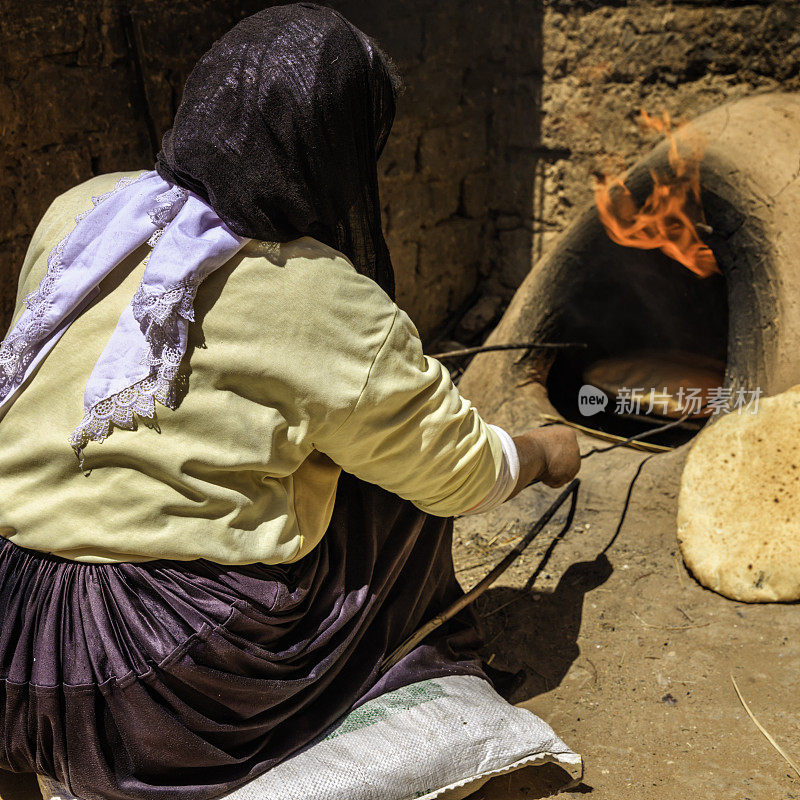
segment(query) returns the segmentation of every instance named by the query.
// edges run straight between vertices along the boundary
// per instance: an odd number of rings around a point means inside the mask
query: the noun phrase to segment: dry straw
[[[772,736],[756,718],[751,711],[743,697],[741,692],[732,674],[731,673],[730,678],[738,697],[744,709],[757,728],[790,766],[800,778],[800,768],[786,752],[778,744]]]

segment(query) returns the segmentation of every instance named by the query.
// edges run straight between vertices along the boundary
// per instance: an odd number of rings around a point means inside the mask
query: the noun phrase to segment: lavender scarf
[[[0,345],[0,410],[17,396],[32,373],[78,315],[99,292],[99,284],[114,268],[145,243],[152,247],[139,288],[124,312],[94,368],[84,392],[84,416],[68,440],[80,458],[89,441],[104,441],[115,425],[132,431],[136,424],[134,414],[152,420],[155,414],[155,400],[170,408],[175,408],[179,367],[186,350],[188,325],[193,318],[193,304],[197,288],[208,275],[224,264],[250,240],[235,235],[200,196],[167,181],[151,170],[137,178],[123,178],[111,192],[93,199],[93,208],[78,217],[76,226],[49,254],[47,273],[36,290],[25,298],[26,309]]]

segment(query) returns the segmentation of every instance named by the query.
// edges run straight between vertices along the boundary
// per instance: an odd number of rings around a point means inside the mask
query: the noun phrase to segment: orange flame
[[[600,218],[610,238],[620,245],[642,249],[659,249],[703,278],[719,272],[714,255],[708,246],[703,243],[697,232],[697,225],[706,225],[700,197],[700,163],[703,153],[703,140],[695,133],[689,137],[685,126],[680,132],[682,143],[690,144],[690,152],[683,154],[679,150],[678,139],[669,116],[665,111],[660,118],[651,117],[642,109],[639,120],[644,128],[664,133],[669,143],[668,159],[673,174],[661,174],[651,171],[654,184],[652,192],[640,209],[625,184],[626,172],[616,177],[599,179],[594,190]]]

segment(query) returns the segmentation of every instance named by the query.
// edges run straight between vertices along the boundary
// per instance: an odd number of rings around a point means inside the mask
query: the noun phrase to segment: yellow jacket
[[[87,445],[84,476],[67,439],[83,414],[83,391],[93,366],[140,282],[148,247],[141,248],[104,281],[101,294],[71,326],[31,377],[28,385],[0,415],[0,534],[21,546],[87,562],[204,558],[225,564],[290,562],[304,556],[320,541],[330,520],[340,468],[392,491],[433,515],[459,514],[480,502],[495,484],[502,462],[500,440],[459,393],[442,364],[425,356],[414,324],[374,282],[360,275],[343,255],[309,237],[278,245],[253,241],[201,285],[188,338],[188,393],[175,411],[158,406],[158,429],[116,430],[104,443]],[[24,298],[44,277],[49,252],[75,225],[74,217],[91,207],[91,197],[111,190],[122,174],[97,177],[56,198],[36,230],[22,269],[14,321],[22,311]]]

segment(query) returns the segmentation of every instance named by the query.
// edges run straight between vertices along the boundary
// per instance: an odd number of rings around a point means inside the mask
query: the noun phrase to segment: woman
[[[468,622],[453,624],[380,677],[379,664],[406,636],[460,594],[450,558],[452,515],[493,507],[535,479],[560,486],[577,472],[577,447],[571,434],[555,428],[512,438],[483,422],[437,362],[424,357],[414,325],[393,302],[393,271],[381,230],[376,165],[392,124],[395,91],[389,66],[372,41],[331,9],[301,4],[272,8],[246,19],[213,46],[193,70],[154,172],[97,177],[57,198],[38,227],[23,266],[16,315],[0,350],[0,717],[0,768],[46,774],[82,798],[213,798],[239,787],[295,752],[356,704],[410,682],[451,673],[482,674]]]

